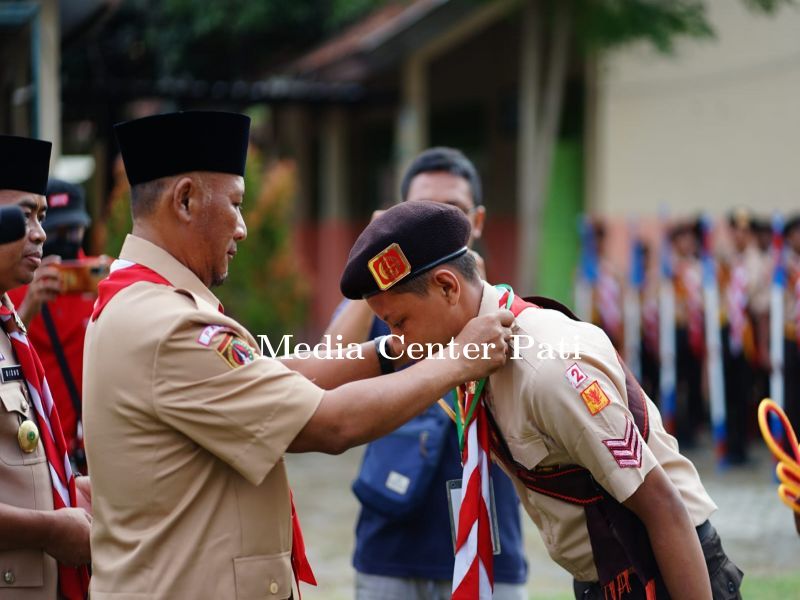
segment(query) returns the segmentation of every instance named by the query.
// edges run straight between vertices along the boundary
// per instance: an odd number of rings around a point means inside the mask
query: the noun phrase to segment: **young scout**
[[[293,578],[314,582],[304,551],[282,457],[286,451],[339,452],[387,433],[429,406],[453,384],[488,371],[504,363],[511,316],[506,310],[469,324],[457,341],[494,343],[489,361],[426,361],[376,380],[352,381],[382,372],[374,343],[364,345],[363,358],[350,361],[295,359],[288,366],[260,356],[254,339],[238,322],[227,316],[209,288],[222,282],[247,230],[240,211],[250,118],[232,113],[190,112],[154,116],[117,125],[116,132],[132,191],[133,228],[110,275],[98,289],[98,301],[87,331],[84,364],[84,415],[86,451],[94,489],[92,600],[214,598],[241,599],[293,597]]]
[[[26,216],[27,232],[19,241],[0,244],[0,319],[2,327],[0,344],[0,600],[84,600],[88,587],[88,572],[84,566],[90,561],[89,540],[91,517],[84,509],[82,493],[90,495],[87,477],[75,480],[66,457],[67,449],[60,423],[40,362],[6,293],[12,289],[30,282],[41,260],[45,234],[41,224],[47,208],[45,197],[51,147],[50,142],[0,135],[0,206],[19,205]]]
[[[460,454],[457,429],[440,407],[434,406],[407,426],[425,427],[427,438],[443,439],[437,461],[430,458],[435,452],[421,453],[417,442],[403,446],[392,442],[392,453],[376,451],[370,444],[362,468],[389,472],[416,459],[432,463],[432,473],[424,494],[419,494],[415,508],[399,515],[397,510],[378,502],[362,502],[357,524],[353,563],[356,570],[356,600],[383,600],[390,598],[421,600],[450,596],[454,563],[447,496],[447,481],[461,478]],[[485,214],[480,176],[471,161],[461,152],[453,148],[438,147],[428,149],[416,157],[405,173],[401,185],[401,197],[404,202],[425,201],[439,202],[455,206],[466,215],[470,223],[470,244],[481,235]],[[494,559],[494,600],[516,600],[528,598],[525,582],[527,574],[521,528],[519,502],[513,485],[497,466],[492,465],[492,473],[501,551]],[[343,335],[343,340],[359,342],[389,333],[387,326],[374,315],[364,301],[347,301],[326,332],[332,336]],[[398,434],[413,440],[406,429]]]
[[[514,481],[524,507],[541,532],[551,557],[574,576],[576,598],[673,598],[680,599],[737,598],[741,572],[728,559],[708,518],[716,508],[704,489],[692,464],[679,454],[676,441],[665,432],[657,409],[626,370],[606,335],[598,327],[575,320],[555,302],[539,298],[533,306],[517,298],[511,308],[516,316],[512,358],[489,379],[486,401],[493,436],[492,451]],[[469,319],[504,306],[509,293],[479,280],[466,248],[467,236],[449,240],[445,247],[430,245],[432,235],[457,230],[452,223],[467,220],[459,210],[438,204],[419,202],[397,205],[373,221],[356,241],[341,280],[342,293],[349,298],[365,298],[372,309],[410,349],[412,343],[445,343]],[[389,250],[409,267],[388,283],[372,276]]]

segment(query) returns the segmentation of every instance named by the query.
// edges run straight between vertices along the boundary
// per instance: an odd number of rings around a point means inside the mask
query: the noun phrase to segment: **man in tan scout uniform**
[[[496,349],[489,361],[428,361],[376,381],[347,381],[377,375],[384,370],[372,343],[364,345],[361,361],[291,359],[290,366],[311,378],[313,382],[276,361],[260,357],[255,340],[239,323],[223,314],[209,286],[221,284],[246,229],[240,210],[249,125],[248,117],[227,113],[190,112],[155,116],[118,125],[116,131],[132,192],[133,229],[109,278],[100,284],[98,300],[85,340],[84,405],[87,456],[94,487],[92,599],[285,599],[293,596],[292,570],[298,579],[314,581],[304,554],[282,457],[287,450],[337,452],[381,436],[426,408],[455,383],[500,365],[504,358],[511,315],[505,312],[471,323],[458,340],[494,342]]]
[[[47,406],[49,393],[43,390],[28,358],[32,357],[23,328],[18,327],[16,313],[5,295],[8,290],[30,282],[41,258],[45,235],[40,222],[46,211],[45,195],[51,146],[50,142],[0,135],[0,206],[20,206],[25,216],[25,226],[21,222],[19,240],[0,244],[0,285],[2,330],[0,334],[0,600],[55,600],[59,598],[78,600],[85,598],[85,574],[72,567],[89,563],[89,537],[91,517],[83,508],[71,508],[78,505],[74,479],[64,461],[66,448],[57,414],[40,415],[38,410]],[[5,242],[9,219],[4,213],[0,222]],[[78,485],[89,495],[88,480],[82,477]],[[32,390],[38,387],[35,399]],[[64,479],[54,483],[54,477]],[[43,426],[49,430],[42,434]]]
[[[530,305],[478,279],[466,248],[466,236],[451,248],[427,248],[418,229],[436,230],[439,219],[466,219],[457,210],[426,203],[406,203],[390,209],[366,228],[354,245],[341,280],[342,293],[349,298],[365,298],[374,312],[391,326],[392,334],[404,337],[404,343],[442,343],[469,318],[493,311],[513,298],[515,348],[508,363],[490,377],[486,402],[493,437],[492,450],[514,482],[524,506],[541,532],[552,558],[574,576],[576,598],[681,598],[737,598],[741,572],[726,558],[715,530],[706,520],[716,507],[706,493],[691,462],[679,454],[676,441],[665,432],[657,409],[622,365],[607,336],[598,327],[577,321],[557,310]],[[369,270],[370,258],[394,246],[412,264],[431,264],[435,267],[409,275],[392,288],[379,289]],[[555,302],[537,298],[537,303],[557,307]]]

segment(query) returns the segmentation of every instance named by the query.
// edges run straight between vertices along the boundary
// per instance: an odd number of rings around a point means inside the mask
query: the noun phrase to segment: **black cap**
[[[48,204],[47,215],[42,225],[47,233],[62,225],[71,226],[87,226],[92,222],[85,208],[85,195],[83,190],[80,186],[58,179],[52,178],[48,181],[46,193]]]
[[[115,130],[129,182],[132,186],[168,176],[195,171],[206,171],[226,173],[244,176],[249,135],[250,117],[236,113],[205,111],[189,111],[151,116],[115,125]]]
[[[367,297],[389,289],[399,282],[406,282],[442,264],[466,253],[471,227],[469,220],[458,208],[442,203],[426,201],[412,201],[399,204],[387,210],[369,224],[356,241],[351,251],[340,282],[341,293],[347,298],[356,299]]]
[[[800,215],[794,215],[787,220],[784,225],[783,232],[783,236],[785,237],[795,229],[800,227]]]
[[[696,237],[698,240],[702,239],[702,224],[700,219],[686,219],[675,222],[669,229],[669,237],[672,241],[677,237],[683,234],[689,234]]]
[[[45,195],[48,177],[50,156],[52,144],[49,142],[28,138],[14,136],[0,135],[0,189],[15,190],[41,195]]]

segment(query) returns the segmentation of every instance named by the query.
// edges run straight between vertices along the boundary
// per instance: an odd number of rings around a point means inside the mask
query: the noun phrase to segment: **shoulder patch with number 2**
[[[566,370],[565,375],[568,381],[569,381],[573,388],[577,389],[589,378],[584,372],[578,365],[577,363],[574,363]]]

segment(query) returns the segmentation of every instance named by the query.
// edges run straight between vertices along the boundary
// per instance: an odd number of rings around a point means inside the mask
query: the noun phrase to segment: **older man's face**
[[[27,221],[27,231],[25,237],[15,242],[0,245],[0,292],[4,293],[9,290],[31,282],[35,271],[41,263],[42,249],[46,236],[41,224],[46,212],[47,206],[45,197],[27,192],[11,190],[0,190],[0,206],[18,205],[22,209]]]
[[[221,285],[227,277],[229,265],[237,251],[237,244],[246,238],[247,230],[241,212],[244,190],[244,179],[239,176],[214,173],[204,174],[208,196],[203,218],[200,224],[200,231],[205,259],[203,267],[204,275],[212,286]]]

